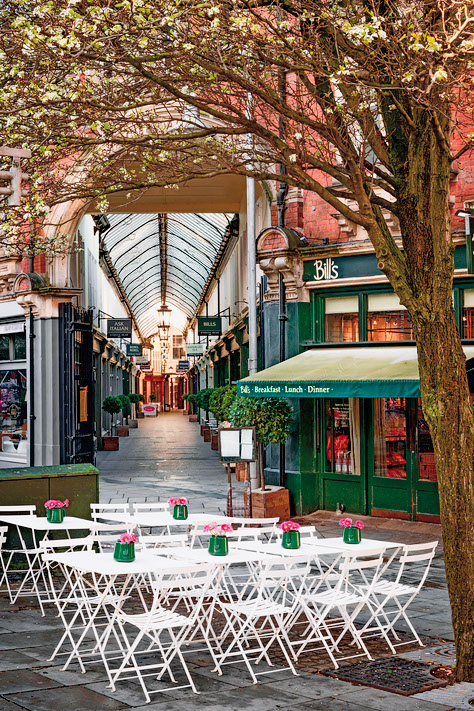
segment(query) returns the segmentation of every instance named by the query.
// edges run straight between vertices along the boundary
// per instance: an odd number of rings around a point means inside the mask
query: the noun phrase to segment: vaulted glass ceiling
[[[158,214],[109,214],[110,229],[102,234],[103,245],[108,252],[143,334],[146,338],[156,332],[156,310],[163,302],[172,308],[171,322],[179,328],[184,327],[185,317],[192,317],[214,263],[232,216],[221,213],[162,213]]]

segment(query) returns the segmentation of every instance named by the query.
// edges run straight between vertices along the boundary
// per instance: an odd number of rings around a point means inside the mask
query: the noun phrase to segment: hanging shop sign
[[[127,343],[126,346],[126,352],[127,356],[136,356],[141,357],[143,353],[143,344]]]
[[[198,335],[220,335],[222,331],[222,321],[221,317],[198,317]]]
[[[132,338],[132,319],[107,319],[107,337],[112,338]]]
[[[177,367],[177,371],[185,371],[189,369],[190,365],[190,364],[189,360],[179,360],[178,363]]]
[[[323,258],[310,261],[304,261],[303,266],[303,279],[309,282],[328,283],[346,279],[364,278],[370,276],[383,276],[383,272],[378,267],[378,257],[373,253],[362,254]],[[467,264],[466,249],[465,245],[458,245],[455,249],[454,259],[455,269],[467,269]]]
[[[204,351],[204,344],[186,344],[186,355],[189,356],[198,356],[203,355]]]
[[[145,360],[145,361],[139,364],[138,364],[141,370],[149,370],[151,366],[150,367],[150,362],[147,360]]]

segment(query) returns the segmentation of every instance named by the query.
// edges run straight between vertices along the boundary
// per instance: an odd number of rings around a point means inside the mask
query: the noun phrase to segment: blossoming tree
[[[312,0],[149,0],[94,1],[75,0],[13,0],[0,8],[0,138],[8,144],[32,148],[33,189],[48,205],[76,198],[104,209],[107,196],[118,195],[127,203],[152,186],[178,185],[188,180],[233,172],[313,191],[347,220],[367,230],[381,267],[409,312],[417,345],[423,408],[433,441],[438,478],[447,577],[456,639],[458,679],[474,681],[474,553],[470,526],[474,515],[474,424],[463,352],[452,303],[454,265],[449,202],[451,172],[473,147],[471,103],[474,53],[474,15],[471,2],[460,0],[359,0],[316,3]],[[401,241],[394,240],[389,227],[395,218],[400,223]]]

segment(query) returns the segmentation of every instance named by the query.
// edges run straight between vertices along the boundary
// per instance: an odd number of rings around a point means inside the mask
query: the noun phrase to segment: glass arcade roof
[[[184,328],[185,318],[192,316],[214,263],[232,216],[221,213],[170,213],[168,214],[107,214],[111,227],[102,234],[103,243],[109,254],[142,332],[146,338],[156,332],[156,309],[164,302],[173,309],[170,321],[179,328]]]

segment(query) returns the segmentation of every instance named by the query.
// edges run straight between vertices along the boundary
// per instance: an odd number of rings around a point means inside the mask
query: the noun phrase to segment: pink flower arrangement
[[[295,531],[299,530],[300,526],[298,523],[290,520],[291,521],[285,521],[280,524],[279,527],[283,532],[294,531]]]
[[[353,525],[352,519],[350,518],[344,518],[339,520],[339,525],[345,527],[345,528],[350,527]],[[364,528],[364,524],[361,520],[356,520],[354,526],[359,529],[363,529]]]
[[[44,507],[49,509],[60,508],[67,508],[69,504],[69,500],[65,498],[64,502],[59,500],[49,500],[45,502]]]
[[[134,534],[125,533],[121,534],[120,539],[119,538],[120,543],[125,544],[135,543],[137,542],[137,538]]]
[[[233,532],[232,525],[227,523],[220,524],[216,522],[212,522],[207,524],[203,527],[203,533],[209,533],[214,536],[225,536],[229,533]]]
[[[167,503],[173,506],[180,505],[187,505],[187,499],[184,497],[179,498],[175,497],[170,497]]]

